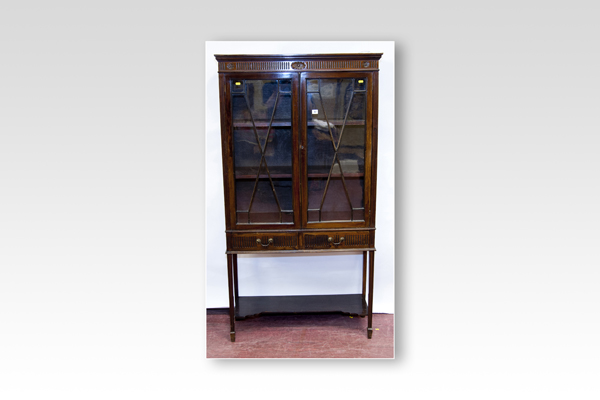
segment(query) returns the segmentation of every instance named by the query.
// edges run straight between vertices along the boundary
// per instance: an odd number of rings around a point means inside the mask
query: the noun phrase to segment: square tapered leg
[[[237,255],[228,254],[227,257],[228,277],[229,299],[230,328],[230,338],[231,342],[235,342],[235,314],[234,291],[234,257],[237,258]],[[237,264],[237,259],[235,259],[235,264]]]
[[[374,271],[374,261],[375,251],[369,251],[369,290],[368,313],[368,326],[367,330],[368,332],[368,338],[371,339],[373,331],[372,324],[373,299],[373,293]]]

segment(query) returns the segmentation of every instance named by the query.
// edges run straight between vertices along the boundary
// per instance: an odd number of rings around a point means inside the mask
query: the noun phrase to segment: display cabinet
[[[373,284],[375,241],[378,87],[378,70],[381,53],[351,54],[267,55],[215,55],[218,61],[225,210],[230,321],[230,339],[235,342],[235,321],[266,314],[338,312],[367,318],[367,338],[372,337]],[[238,296],[238,254],[279,254],[327,252],[338,254],[350,251],[363,253],[362,293],[301,296]]]

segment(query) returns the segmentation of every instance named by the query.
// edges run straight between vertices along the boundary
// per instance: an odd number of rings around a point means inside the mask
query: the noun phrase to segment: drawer
[[[352,248],[369,248],[370,238],[370,231],[337,231],[335,232],[324,232],[304,233],[303,236],[304,249],[329,249]]]
[[[251,233],[237,234],[228,235],[228,250],[237,251],[258,251],[281,250],[294,250],[298,248],[298,237],[297,233]]]

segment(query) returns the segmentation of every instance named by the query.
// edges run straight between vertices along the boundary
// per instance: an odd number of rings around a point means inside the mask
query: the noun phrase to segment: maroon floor
[[[345,316],[337,314],[263,316],[236,322],[236,341],[231,343],[229,333],[229,314],[224,310],[208,310],[207,315],[207,358],[394,358],[394,314],[373,314],[373,339],[367,339],[367,318]]]

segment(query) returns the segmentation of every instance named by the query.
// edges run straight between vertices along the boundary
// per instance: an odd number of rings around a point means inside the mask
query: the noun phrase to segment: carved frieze
[[[269,72],[302,71],[361,71],[368,71],[379,70],[378,60],[361,59],[336,60],[322,59],[314,58],[316,59],[294,60],[254,60],[250,61],[238,60],[224,60],[219,62],[219,71],[246,71],[250,72],[257,71]]]

